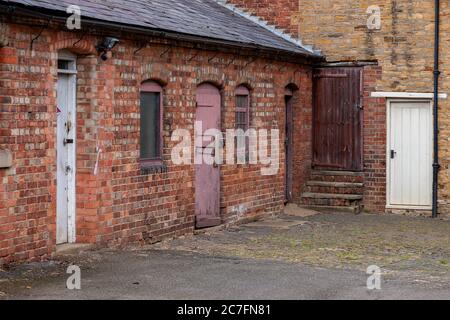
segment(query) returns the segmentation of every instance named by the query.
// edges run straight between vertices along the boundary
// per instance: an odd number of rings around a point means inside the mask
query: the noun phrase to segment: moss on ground
[[[245,226],[229,231],[223,231],[208,235],[202,235],[189,239],[172,241],[169,249],[188,250],[216,255],[221,255],[245,258],[278,260],[315,266],[333,268],[347,268],[364,270],[370,265],[377,265],[387,270],[430,276],[448,277],[450,272],[450,221],[445,221],[401,216],[383,215],[323,214],[303,219],[308,223],[285,230],[280,230],[269,228],[253,228]]]

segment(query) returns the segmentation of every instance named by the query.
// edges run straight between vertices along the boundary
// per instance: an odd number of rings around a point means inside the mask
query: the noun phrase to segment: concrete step
[[[311,175],[311,181],[325,182],[348,183],[364,183],[364,176],[362,173],[358,172],[336,171],[320,171],[314,170]]]
[[[324,199],[335,199],[352,200],[356,201],[357,200],[362,200],[364,196],[360,195],[348,194],[338,194],[318,193],[302,193],[302,198]]]
[[[299,206],[298,204],[294,203],[290,203],[286,205],[286,206],[283,213],[288,216],[305,217],[313,216],[318,214],[320,213],[316,211],[303,206]]]
[[[361,201],[362,201],[363,197],[362,195],[350,194],[319,193],[306,192],[301,195],[300,204],[303,205],[310,206],[345,207],[350,207],[359,206]]]
[[[325,213],[329,213],[344,212],[358,214],[362,212],[363,208],[362,206],[349,206],[345,207],[341,206],[299,206],[307,210],[311,210]]]
[[[364,194],[363,183],[334,182],[331,181],[309,181],[304,191],[304,192],[309,193],[313,193],[336,194],[350,194],[360,195]]]
[[[312,173],[312,175],[319,175],[338,176],[363,176],[363,172],[345,171],[340,171],[322,170],[313,170]]]
[[[342,182],[326,181],[310,181],[306,184],[309,186],[331,187],[340,188],[360,188],[364,187],[364,184],[362,183]]]

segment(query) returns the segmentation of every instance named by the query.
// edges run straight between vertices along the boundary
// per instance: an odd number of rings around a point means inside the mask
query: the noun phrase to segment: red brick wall
[[[363,93],[364,117],[364,126],[363,130],[364,148],[363,154],[364,160],[364,174],[365,178],[364,199],[364,205],[367,210],[378,213],[385,212],[386,206],[386,147],[387,143],[386,134],[387,130],[386,123],[386,98],[374,98],[370,97],[371,93],[376,91],[376,85],[382,76],[382,67],[378,66],[364,66],[363,83],[364,90]]]
[[[298,91],[294,91],[294,108],[293,112],[294,120],[294,137],[293,148],[294,152],[293,161],[293,192],[294,196],[300,195],[305,187],[305,183],[309,180],[311,172],[312,162],[312,148],[311,144],[312,138],[312,108],[306,107],[307,106],[312,105],[312,81],[310,81],[310,76],[308,73],[308,77],[301,81]]]
[[[284,0],[280,1],[270,0],[228,0],[227,3],[234,5],[240,8],[261,18],[268,23],[284,30],[291,35],[298,36],[298,28],[297,23],[299,7],[299,0]]]
[[[194,226],[194,165],[176,166],[170,161],[171,133],[178,128],[193,131],[195,116],[195,93],[197,85],[209,80],[221,88],[223,100],[223,130],[234,127],[234,92],[237,85],[244,83],[251,87],[251,111],[252,127],[281,129],[280,141],[284,141],[284,87],[292,83],[299,88],[294,109],[295,119],[295,191],[299,191],[309,174],[311,141],[311,73],[309,67],[259,58],[252,62],[252,57],[170,46],[157,39],[150,40],[148,47],[135,53],[139,46],[136,41],[123,39],[115,49],[112,58],[103,63],[95,53],[95,45],[99,39],[85,35],[81,42],[78,35],[47,29],[34,43],[30,51],[30,34],[38,34],[40,29],[10,24],[9,47],[0,48],[0,148],[13,151],[14,161],[12,169],[0,169],[0,263],[46,258],[55,250],[56,172],[55,158],[57,51],[68,47],[78,54],[77,117],[77,242],[105,245],[124,245],[130,242],[151,243],[162,239],[193,232]],[[265,177],[260,175],[260,166],[224,165],[221,170],[221,199],[222,217],[225,222],[263,215],[279,213],[283,206],[284,196],[284,144],[280,143],[280,169],[278,175]],[[141,81],[154,78],[164,84],[164,163],[167,168],[160,173],[142,172],[139,163],[139,88]],[[99,172],[94,176],[95,163],[100,149]]]
[[[385,212],[386,203],[386,100],[370,98],[370,93],[376,91],[382,79],[382,71],[381,67],[369,66],[364,68],[364,102],[365,106],[364,115],[364,147],[365,177],[364,204],[367,209],[373,212]],[[330,6],[324,2],[316,11],[307,4],[302,5],[303,1],[293,0],[272,1],[256,0],[228,0],[229,3],[263,18],[266,21],[280,28],[293,35],[298,36],[299,26],[309,17],[317,23],[311,24],[307,27],[321,32],[319,20],[324,17],[329,19],[330,13],[322,14],[325,10],[330,10]],[[338,55],[330,59],[338,61],[342,59],[350,60],[344,51],[348,49],[346,43],[340,40],[342,48],[337,45],[329,47],[329,43],[321,43],[322,38],[307,41],[307,43],[317,45],[319,49],[323,49],[327,53],[330,49],[342,50],[340,59]],[[338,26],[339,22],[335,21],[329,25],[333,34],[337,31],[331,26]],[[300,28],[305,32],[299,36],[309,38],[307,28]],[[358,45],[358,50],[366,49],[367,44]],[[353,8],[348,2],[345,8]],[[302,7],[309,7],[303,11]],[[366,17],[364,10],[362,16]],[[298,190],[298,181],[296,190]],[[300,181],[304,181],[303,177]]]

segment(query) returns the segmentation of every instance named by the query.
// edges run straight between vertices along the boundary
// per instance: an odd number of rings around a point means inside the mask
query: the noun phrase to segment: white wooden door
[[[57,90],[57,193],[57,217],[56,244],[72,243],[75,242],[75,202],[76,198],[75,193],[75,170],[76,166],[75,162],[76,124],[75,95],[76,96],[76,75],[69,72],[65,74],[65,70],[60,70],[58,75]]]
[[[388,162],[389,166],[388,170],[389,174],[388,191],[388,203],[390,206],[414,209],[429,209],[432,205],[432,109],[430,101],[390,101],[388,106],[390,110],[388,141]]]

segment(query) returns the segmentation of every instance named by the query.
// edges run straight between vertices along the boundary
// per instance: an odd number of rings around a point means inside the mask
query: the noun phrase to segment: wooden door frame
[[[316,81],[314,80],[315,72],[316,70],[325,69],[334,69],[351,68],[355,68],[360,70],[360,94],[359,103],[361,107],[360,116],[360,142],[361,140],[360,149],[360,168],[352,170],[341,169],[337,168],[333,169],[331,168],[328,170],[345,171],[364,172],[364,147],[365,143],[364,134],[364,115],[365,111],[364,100],[364,68],[361,66],[345,66],[341,67],[329,66],[321,66],[313,69],[312,98],[312,104],[313,108],[312,115],[312,141],[311,145],[312,163],[312,167],[320,167],[320,165],[316,166],[314,162],[315,152],[316,126],[316,121],[315,121],[317,113],[316,102]]]
[[[429,104],[430,118],[430,137],[432,140],[434,127],[433,118],[433,108],[434,104],[432,99],[420,98],[387,98],[386,101],[386,109],[387,113],[386,118],[386,126],[387,130],[386,141],[386,209],[399,209],[422,210],[431,210],[433,206],[419,206],[397,205],[392,205],[390,197],[391,197],[391,160],[390,156],[391,146],[391,124],[392,116],[391,118],[392,103],[398,102],[427,103]],[[430,167],[433,162],[433,150],[430,157]],[[432,184],[432,175],[430,175],[431,180],[430,183],[430,187]],[[432,143],[431,146],[432,149]]]
[[[58,59],[68,60],[73,64],[73,68],[66,70],[57,69],[58,79],[60,75],[64,75],[68,76],[69,90],[68,94],[69,98],[68,97],[69,104],[67,107],[67,112],[68,114],[67,119],[72,121],[72,135],[73,141],[72,148],[68,147],[67,153],[68,155],[68,163],[71,168],[71,179],[67,178],[67,224],[68,222],[67,231],[67,243],[76,243],[76,183],[77,165],[76,161],[77,139],[77,80],[77,71],[76,64],[77,56],[67,51],[61,51],[58,55]],[[55,188],[59,188],[58,183]],[[55,223],[58,223],[57,218]]]
[[[294,133],[293,135],[294,123],[294,100],[293,102],[295,92],[287,87],[284,98],[285,110],[285,139],[287,139],[287,134],[288,122],[291,121],[290,130],[291,130],[290,135],[289,142],[289,146],[285,143],[285,179],[285,202],[288,203],[293,200],[293,178],[292,176],[289,183],[288,168],[291,175],[293,175],[293,154],[294,150],[293,145],[293,141]],[[291,157],[288,160],[288,146]],[[287,111],[290,110],[290,113]]]

